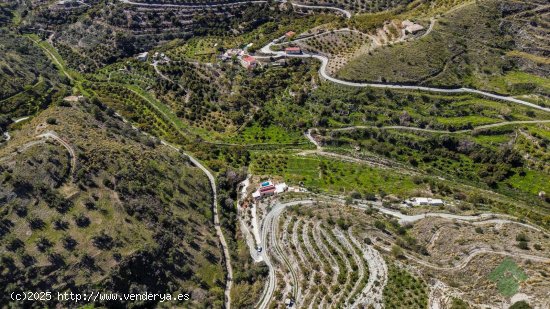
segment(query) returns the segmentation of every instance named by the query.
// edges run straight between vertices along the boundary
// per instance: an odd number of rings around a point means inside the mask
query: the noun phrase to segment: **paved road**
[[[13,120],[14,123],[18,123],[26,120],[30,118],[30,116],[26,116],[24,117],[23,117],[16,119]]]
[[[480,95],[491,99],[505,101],[518,104],[545,111],[550,113],[550,108],[541,106],[512,97],[499,95],[474,89],[464,87],[460,88],[440,88],[409,85],[404,85],[388,83],[369,83],[351,82],[335,78],[327,74],[327,68],[329,59],[325,56],[316,54],[303,53],[299,55],[295,55],[287,54],[283,51],[272,51],[271,46],[278,43],[280,39],[276,39],[260,49],[260,53],[277,57],[313,58],[317,59],[322,62],[318,73],[325,79],[338,84],[354,87],[365,87],[384,88],[404,90],[417,90],[421,91],[445,93],[451,94],[468,93]]]

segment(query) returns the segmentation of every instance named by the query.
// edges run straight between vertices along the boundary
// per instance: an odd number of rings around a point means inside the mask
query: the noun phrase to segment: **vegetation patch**
[[[360,164],[328,159],[321,157],[302,157],[293,155],[279,154],[273,154],[254,153],[251,168],[254,174],[267,176],[282,175],[290,184],[301,184],[313,191],[348,192],[355,191],[363,193],[377,193],[381,191],[390,194],[397,194],[404,195],[409,194],[420,187],[412,181],[412,176],[397,174],[391,171]]]
[[[425,282],[409,273],[406,269],[400,268],[395,263],[388,263],[388,280],[383,292],[384,298],[384,304],[386,308],[426,308],[428,305],[428,290]]]
[[[527,21],[523,19],[516,19],[516,12],[507,5],[500,5],[498,1],[489,0],[469,3],[458,7],[439,18],[430,34],[417,40],[379,48],[371,52],[362,54],[351,61],[338,72],[338,77],[348,80],[409,83],[451,87],[470,87],[511,94],[535,93],[548,94],[547,65],[542,57],[544,53],[528,46],[526,50],[520,50],[512,44],[511,37],[521,40],[523,35],[526,41],[539,30],[535,26],[528,34],[510,31],[505,33],[499,25],[504,22],[510,25],[507,29],[521,28]],[[531,74],[517,72],[520,67],[532,67]],[[532,24],[536,25],[536,17],[531,17]],[[380,18],[388,21],[391,15]],[[542,46],[537,49],[541,51],[548,49]],[[525,61],[535,64],[526,66]],[[525,8],[527,12],[535,7]]]
[[[497,288],[501,294],[508,297],[512,296],[517,293],[519,288],[519,284],[523,281],[527,280],[527,276],[521,268],[510,258],[507,258],[502,261],[502,263],[493,270],[489,275],[489,279],[497,284]]]

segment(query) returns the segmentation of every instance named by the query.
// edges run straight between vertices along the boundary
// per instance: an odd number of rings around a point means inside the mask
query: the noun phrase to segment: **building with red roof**
[[[240,62],[242,66],[248,69],[253,68],[257,65],[257,62],[255,58],[249,55],[245,55],[241,57]]]
[[[300,48],[301,47],[288,47],[284,49],[287,54],[301,54],[302,52]]]

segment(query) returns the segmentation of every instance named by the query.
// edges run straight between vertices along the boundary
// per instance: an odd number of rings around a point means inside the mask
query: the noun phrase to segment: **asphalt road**
[[[275,57],[315,58],[322,62],[319,71],[321,77],[329,81],[339,84],[352,87],[365,87],[382,88],[406,90],[417,90],[421,91],[445,93],[451,94],[468,93],[480,95],[491,99],[509,102],[526,106],[548,112],[550,112],[550,108],[541,106],[509,96],[504,96],[483,91],[464,87],[458,88],[440,88],[409,85],[404,85],[388,83],[365,83],[345,81],[331,76],[327,73],[327,68],[329,59],[324,55],[304,53],[298,55],[288,54],[283,51],[272,51],[271,46],[278,43],[281,38],[279,38],[269,43],[260,49],[261,53]]]

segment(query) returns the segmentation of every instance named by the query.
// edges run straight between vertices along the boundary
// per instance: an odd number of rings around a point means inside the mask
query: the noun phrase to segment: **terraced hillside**
[[[298,287],[288,286],[280,289],[290,291],[295,287],[299,290],[297,306],[304,307],[331,307],[348,306],[352,304],[360,297],[363,290],[366,286],[369,278],[368,270],[360,248],[352,241],[351,236],[339,229],[332,229],[317,222],[294,217],[289,217],[282,221],[281,231],[282,239],[281,250],[286,253],[284,258],[292,265],[292,270],[298,278]],[[285,296],[284,292],[281,298],[292,297],[290,293]],[[279,264],[284,265],[284,260],[278,260]],[[280,277],[284,278],[284,273],[280,273]]]
[[[157,139],[143,135],[113,116],[113,111],[100,104],[81,102],[50,108],[26,123],[18,131],[10,132],[13,137],[8,143],[0,146],[0,199],[2,205],[0,237],[1,271],[10,275],[1,277],[3,296],[21,288],[83,291],[91,288],[121,293],[145,291],[156,293],[189,293],[193,299],[185,305],[206,305],[220,307],[223,302],[224,272],[221,253],[212,223],[210,185],[202,172],[193,166],[176,151],[160,145]],[[108,303],[98,301],[96,305],[121,306],[116,302]],[[143,302],[143,306],[154,306],[157,302]],[[11,301],[7,295],[0,302],[6,304]]]
[[[336,7],[345,9],[356,12],[376,12],[391,9],[408,4],[412,0],[390,1],[386,0],[382,1],[372,2],[361,0],[348,1],[330,0],[313,1],[309,0],[292,1],[292,3],[301,5],[320,6]],[[231,0],[215,1],[215,2],[204,0],[137,0],[131,2],[149,5],[172,5],[176,6],[193,5],[222,4],[229,4],[243,2],[238,0]],[[285,2],[284,0],[279,2]]]
[[[298,307],[310,308],[325,307],[367,306],[397,308],[424,308],[428,306],[450,306],[454,298],[472,306],[490,303],[508,304],[515,301],[509,298],[520,291],[534,295],[531,303],[543,304],[547,301],[543,295],[545,289],[542,284],[548,261],[548,238],[535,227],[507,219],[477,219],[473,216],[458,216],[454,221],[446,217],[425,219],[421,216],[401,215],[406,209],[390,210],[375,202],[356,200],[344,206],[342,200],[305,194],[293,196],[294,201],[275,199],[272,208],[267,208],[261,203],[257,205],[260,212],[267,211],[262,227],[263,245],[269,257],[269,264],[274,270],[275,285],[272,296],[267,295],[271,300],[271,306],[280,306],[290,301]],[[513,247],[508,246],[510,242],[525,243],[529,246],[536,246],[536,251],[528,251],[521,245]],[[504,278],[507,270],[519,274],[514,278]],[[527,287],[520,287],[525,278],[530,278],[532,284]],[[392,219],[393,216],[401,216],[401,220]]]
[[[548,96],[548,76],[547,40],[543,34],[544,22],[539,20],[545,16],[545,3],[534,1],[530,3],[488,0],[458,7],[438,19],[431,33],[421,39],[378,49],[368,54],[363,54],[347,64],[337,75],[345,80],[366,80],[378,82],[394,82],[446,86],[465,86],[499,92],[517,94],[535,93],[544,96]]]
[[[390,10],[404,6],[414,1],[409,0],[389,1],[388,0],[378,1],[355,0],[350,1],[328,0],[305,0],[296,2],[311,5],[334,6],[349,10],[357,13],[366,12],[378,12],[388,10]]]
[[[273,11],[265,9],[267,4],[248,5],[191,8],[171,7],[149,7],[115,2],[112,6],[99,2],[76,7],[53,4],[40,5],[33,10],[33,14],[27,17],[21,25],[23,31],[34,32],[38,30],[51,40],[60,53],[70,66],[81,71],[88,72],[99,68],[120,58],[131,56],[160,44],[177,38],[185,39],[195,35],[224,34],[229,28],[239,32],[248,32],[267,20],[290,13],[287,9]]]
[[[87,302],[89,307],[134,307],[283,308],[293,302],[294,308],[343,307],[405,308],[508,307],[520,300],[536,308],[548,307],[550,200],[549,134],[550,130],[544,37],[546,6],[543,2],[465,1],[461,0],[346,2],[308,2],[311,6],[286,2],[186,2],[154,1],[25,1],[1,6],[0,21],[7,43],[0,63],[9,76],[0,78],[7,90],[0,92],[0,265],[3,296],[18,288],[118,292],[190,293],[191,300],[181,303],[131,302]],[[0,303],[11,308],[31,304],[10,301],[6,296]],[[275,192],[258,190],[267,181],[273,182]],[[286,46],[301,46],[300,52],[284,51]],[[41,307],[65,306],[57,303],[36,303]],[[377,83],[351,83],[346,80],[371,80]],[[478,89],[513,95],[495,95]]]
[[[369,40],[367,35],[361,32],[349,31],[343,31],[339,32],[329,32],[325,34],[315,36],[298,42],[298,44],[304,51],[317,52],[324,54],[330,59],[328,67],[328,73],[333,74],[345,65],[347,61],[369,48]]]

